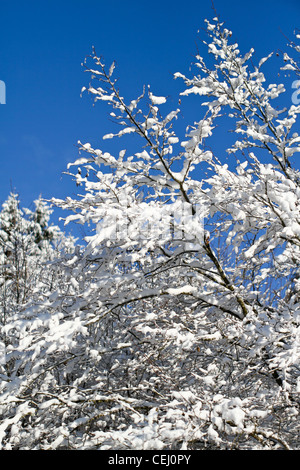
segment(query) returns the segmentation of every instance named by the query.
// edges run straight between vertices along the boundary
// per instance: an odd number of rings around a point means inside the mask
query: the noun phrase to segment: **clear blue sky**
[[[172,74],[178,71],[186,74],[196,52],[196,44],[201,39],[197,31],[204,26],[203,19],[215,17],[210,0],[171,1],[167,0],[135,1],[107,0],[0,0],[0,79],[6,83],[6,104],[0,106],[0,204],[6,199],[12,187],[19,192],[23,207],[28,205],[41,194],[46,198],[72,196],[77,188],[68,176],[62,176],[68,162],[75,160],[78,155],[76,145],[78,140],[100,146],[105,144],[101,138],[104,133],[112,131],[101,104],[94,108],[88,95],[80,98],[81,87],[88,84],[88,76],[83,71],[81,63],[94,45],[108,64],[115,59],[118,65],[119,87],[128,98],[135,98],[145,84],[151,84],[153,93],[172,96],[178,89],[178,84],[172,78]],[[232,31],[243,53],[254,47],[259,58],[278,48],[283,48],[286,42],[283,34],[292,38],[294,27],[300,27],[300,0],[254,0],[242,2],[237,0],[214,0],[214,5],[221,18]]]

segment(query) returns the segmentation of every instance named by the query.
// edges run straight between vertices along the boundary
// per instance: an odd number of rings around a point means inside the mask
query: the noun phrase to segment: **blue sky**
[[[196,43],[200,44],[200,35],[196,32],[204,26],[204,19],[215,17],[210,0],[168,1],[154,0],[150,2],[111,0],[90,0],[86,2],[75,0],[0,0],[0,79],[6,83],[6,104],[0,106],[0,203],[4,202],[12,187],[19,193],[23,206],[27,206],[41,194],[46,198],[72,196],[76,193],[76,187],[69,177],[62,174],[69,162],[75,160],[78,155],[76,144],[78,140],[103,148],[102,135],[112,130],[105,109],[100,105],[93,107],[91,99],[87,96],[80,97],[81,88],[89,82],[81,64],[94,45],[98,54],[103,56],[107,64],[116,59],[120,90],[130,99],[135,98],[142,89],[143,84],[151,84],[152,91],[158,95],[173,96],[176,103],[179,84],[173,80],[172,74],[178,71],[186,74],[196,52]],[[214,5],[221,18],[233,32],[242,52],[247,52],[251,46],[255,48],[257,57],[261,57],[278,48],[283,49],[286,43],[284,35],[292,37],[294,28],[300,26],[300,0],[255,0],[243,2],[235,0],[214,0]]]

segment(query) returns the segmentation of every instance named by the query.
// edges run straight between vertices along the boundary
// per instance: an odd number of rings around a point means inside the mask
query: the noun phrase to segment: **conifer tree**
[[[0,296],[1,319],[4,324],[8,314],[15,312],[30,299],[37,286],[41,286],[41,280],[51,279],[50,269],[47,271],[47,262],[53,261],[59,252],[59,244],[63,244],[67,239],[58,227],[50,223],[50,216],[53,211],[45,201],[40,197],[34,202],[34,209],[20,208],[20,202],[18,194],[12,192],[3,204],[0,214],[0,267],[1,271],[0,284]]]

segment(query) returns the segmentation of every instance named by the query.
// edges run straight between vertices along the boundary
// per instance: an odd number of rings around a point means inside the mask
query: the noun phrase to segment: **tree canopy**
[[[83,65],[92,80],[82,90],[108,107],[115,131],[104,136],[103,149],[93,148],[90,143],[78,142],[80,156],[67,167],[82,194],[65,200],[52,199],[52,204],[72,212],[64,223],[77,222],[91,229],[82,246],[68,242],[43,264],[44,276],[35,277],[33,294],[23,297],[16,310],[11,309],[1,331],[5,353],[0,365],[0,440],[4,449],[299,449],[300,336],[299,275],[300,252],[299,173],[295,161],[300,149],[297,119],[300,109],[282,83],[270,82],[263,70],[275,54],[256,61],[253,48],[244,55],[232,38],[232,33],[215,17],[206,23],[206,56],[196,55],[194,65],[195,75],[173,74],[182,84],[177,106],[171,107],[175,100],[156,95],[148,85],[138,97],[127,101],[118,88],[115,63],[108,67],[94,49]],[[46,206],[39,200],[35,212],[28,212],[28,228],[17,228],[23,219],[12,195],[0,214],[1,240],[5,240],[5,250],[12,248],[10,235],[30,233],[30,245],[37,257],[44,245],[50,246],[57,232],[49,226]],[[297,35],[294,43],[287,44],[289,53],[276,57],[281,73],[299,74]],[[219,122],[231,131],[230,145],[217,154],[212,146]],[[181,111],[185,100],[192,100],[197,120],[183,127]],[[110,139],[120,139],[117,156],[107,149]],[[32,251],[26,248],[26,261]]]

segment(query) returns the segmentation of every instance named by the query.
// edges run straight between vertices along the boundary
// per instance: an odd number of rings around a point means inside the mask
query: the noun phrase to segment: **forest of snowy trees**
[[[300,76],[298,34],[286,46],[286,51],[257,60],[253,50],[243,54],[224,25],[215,18],[206,22],[205,58],[197,54],[190,77],[178,72],[173,77],[183,85],[179,96],[170,100],[145,87],[139,96],[127,101],[118,87],[114,63],[108,67],[95,51],[83,63],[91,82],[81,90],[91,95],[97,106],[108,106],[113,132],[103,136],[103,150],[79,141],[79,156],[67,169],[79,194],[65,199],[37,200],[31,209],[23,208],[18,195],[13,191],[2,205],[0,221],[0,447],[5,450],[67,450],[227,449],[299,449],[300,335],[300,204],[300,174],[296,164],[300,149],[299,121],[300,105],[292,101],[292,91],[277,81],[287,73],[296,80]],[[231,145],[224,145],[221,153],[214,152],[212,143],[220,131],[219,124],[230,131]],[[65,231],[51,223],[51,214],[55,207],[66,210]],[[87,227],[85,239],[78,241],[67,233],[71,222]],[[187,100],[192,100],[196,122],[183,122],[181,108]],[[265,77],[264,69],[272,59],[277,61],[279,76]],[[119,150],[117,156],[108,151],[110,139],[117,139]]]

